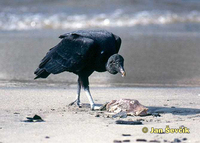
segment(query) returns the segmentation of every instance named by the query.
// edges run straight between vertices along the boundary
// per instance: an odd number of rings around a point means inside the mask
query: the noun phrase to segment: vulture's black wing
[[[95,55],[95,53],[93,53],[94,42],[91,38],[86,38],[77,34],[69,34],[64,37],[60,43],[51,49],[49,51],[43,59],[42,59],[40,64],[38,68],[35,72],[36,76],[37,75],[35,79],[38,78],[46,78],[50,73],[56,74],[60,73],[64,71],[74,72],[76,73],[78,72],[86,66],[87,66],[88,62],[90,59],[90,57]]]
[[[121,38],[118,36],[113,34],[115,38],[116,43],[115,41],[116,45],[116,48],[118,54],[121,44]]]

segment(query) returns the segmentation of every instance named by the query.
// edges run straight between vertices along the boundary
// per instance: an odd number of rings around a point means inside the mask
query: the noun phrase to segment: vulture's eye
[[[115,62],[114,61],[110,61],[110,64],[114,64]]]

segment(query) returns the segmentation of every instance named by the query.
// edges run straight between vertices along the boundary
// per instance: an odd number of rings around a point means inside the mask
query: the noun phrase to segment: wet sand
[[[127,98],[136,99],[149,108],[149,111],[160,114],[160,117],[147,116],[145,117],[129,117],[121,120],[139,120],[144,124],[140,125],[118,125],[114,123],[118,118],[114,119],[101,116],[99,117],[94,117],[99,113],[96,111],[90,111],[90,109],[86,107],[79,109],[73,107],[69,107],[68,104],[74,100],[76,92],[76,88],[41,88],[19,87],[21,88],[12,87],[8,88],[0,88],[0,103],[1,107],[0,112],[0,142],[7,143],[43,142],[53,143],[58,142],[82,142],[82,143],[123,141],[128,140],[135,143],[137,139],[142,139],[148,142],[155,140],[159,142],[171,142],[177,140],[177,139],[184,143],[200,143],[199,135],[200,129],[199,124],[200,118],[200,88],[120,88],[92,87],[91,91],[96,103],[103,104],[114,99]],[[168,124],[170,128],[178,128],[183,126],[188,128],[190,132],[189,134],[179,133],[150,134],[151,127],[164,129]],[[28,117],[33,117],[35,114],[40,115],[45,122],[23,122]],[[84,104],[88,102],[84,93],[82,93],[81,100]],[[142,127],[147,127],[149,130],[146,134],[142,132]],[[121,134],[131,134],[128,136],[124,136]]]
[[[125,58],[125,69],[127,73],[127,78],[121,78],[120,75],[111,75],[108,73],[94,73],[90,78],[91,84],[104,84],[106,83],[114,85],[114,84],[130,86],[140,85],[149,86],[147,85],[162,86],[199,86],[200,80],[200,52],[199,48],[200,42],[200,34],[194,31],[190,32],[191,31],[184,32],[184,25],[182,25],[182,29],[175,27],[170,28],[156,27],[146,27],[122,28],[108,28],[108,30],[118,35],[122,38],[122,45],[119,53]],[[44,30],[42,31],[0,32],[0,46],[1,44],[0,52],[1,56],[0,57],[0,80],[8,81],[33,82],[44,82],[51,83],[56,82],[66,84],[73,84],[77,82],[77,77],[70,73],[64,73],[57,75],[50,75],[47,79],[43,80],[33,81],[34,75],[33,73],[37,67],[40,61],[45,55],[48,50],[57,44],[60,40],[58,37],[59,35],[74,30]]]

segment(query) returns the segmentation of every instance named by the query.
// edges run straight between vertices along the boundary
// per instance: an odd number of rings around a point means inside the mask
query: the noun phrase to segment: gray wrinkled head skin
[[[126,74],[124,68],[124,59],[121,55],[117,54],[115,54],[111,56],[108,60],[106,65],[106,69],[109,73],[113,74],[122,73],[120,74],[124,77]]]

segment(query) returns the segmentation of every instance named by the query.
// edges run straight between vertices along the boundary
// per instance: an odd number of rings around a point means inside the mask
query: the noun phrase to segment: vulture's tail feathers
[[[44,69],[40,68],[37,68],[39,69],[35,69],[37,70],[33,73],[37,75],[36,76],[34,79],[41,78],[45,78],[49,76],[51,74],[49,73]]]

